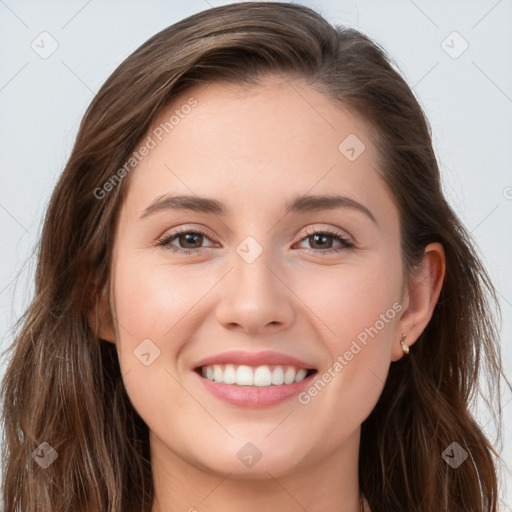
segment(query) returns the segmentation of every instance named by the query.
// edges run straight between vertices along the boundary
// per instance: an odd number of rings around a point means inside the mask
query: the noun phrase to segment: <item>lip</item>
[[[193,378],[197,378],[204,388],[216,397],[237,407],[259,409],[268,407],[279,404],[295,396],[312,384],[313,380],[317,377],[319,371],[316,371],[301,381],[293,384],[273,385],[265,387],[251,386],[240,386],[216,382],[203,377],[193,370]]]
[[[224,364],[245,365],[255,367],[265,365],[285,365],[308,369],[316,369],[312,364],[289,355],[272,351],[249,352],[247,351],[235,350],[214,355],[203,359],[194,364],[193,369],[197,369],[198,367],[216,364]]]

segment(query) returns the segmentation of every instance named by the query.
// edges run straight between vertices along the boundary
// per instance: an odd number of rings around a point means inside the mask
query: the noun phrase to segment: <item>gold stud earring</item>
[[[400,343],[402,347],[404,354],[409,354],[409,347],[408,345],[404,343],[404,339],[405,340],[407,336],[404,334],[402,334],[402,337]]]

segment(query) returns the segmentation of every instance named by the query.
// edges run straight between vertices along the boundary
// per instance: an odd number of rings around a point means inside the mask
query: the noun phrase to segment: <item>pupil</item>
[[[185,241],[185,243],[194,243],[193,238],[201,237],[203,235],[197,234],[186,234],[184,235]],[[197,241],[196,242],[197,244]]]
[[[313,237],[316,244],[318,240],[319,239],[323,239],[324,243],[327,237],[323,235],[314,235]]]

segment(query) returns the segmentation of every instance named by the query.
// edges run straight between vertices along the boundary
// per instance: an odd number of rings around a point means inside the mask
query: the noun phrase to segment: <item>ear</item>
[[[89,321],[93,330],[99,338],[115,344],[115,331],[113,325],[112,316],[108,296],[108,289],[106,285],[101,291],[98,291],[96,298],[95,296],[94,304],[89,314]]]
[[[431,243],[425,249],[420,265],[415,270],[405,291],[404,303],[404,311],[397,325],[398,330],[392,351],[392,361],[398,360],[404,355],[401,344],[402,334],[406,336],[404,343],[410,347],[419,337],[429,323],[440,294],[445,274],[445,253],[443,247],[440,243]]]

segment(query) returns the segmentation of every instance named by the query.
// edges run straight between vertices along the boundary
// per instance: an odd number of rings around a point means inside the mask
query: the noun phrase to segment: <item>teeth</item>
[[[296,374],[294,382],[299,382],[301,381],[306,377],[307,371],[306,369],[301,368]]]
[[[250,386],[267,387],[273,385],[286,385],[302,381],[306,376],[307,370],[303,368],[300,369],[290,366],[285,367],[278,365],[273,366],[265,365],[257,367],[252,367],[245,365],[236,365],[230,364],[222,365],[214,364],[216,365],[203,366],[201,370],[202,376],[210,380],[221,383],[230,384],[235,384],[241,386]]]
[[[223,378],[222,381],[227,384],[232,384],[236,383],[236,370],[234,365],[232,364],[226,364],[225,367],[223,374]]]
[[[240,365],[236,372],[236,385],[254,385],[254,376],[253,371],[249,366]]]
[[[292,367],[288,367],[284,375],[284,383],[287,384],[292,384],[295,380],[296,372],[294,368]]]
[[[220,365],[214,365],[213,368],[214,380],[217,382],[222,382],[223,376],[222,367],[221,369]]]
[[[284,383],[284,372],[282,367],[280,366],[276,366],[273,371],[272,374],[272,384],[275,385],[280,385]]]
[[[268,366],[261,366],[256,368],[254,372],[254,385],[263,387],[270,386],[272,382],[272,374]]]

